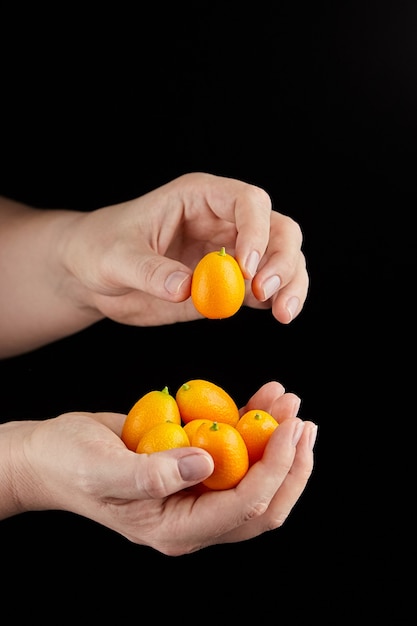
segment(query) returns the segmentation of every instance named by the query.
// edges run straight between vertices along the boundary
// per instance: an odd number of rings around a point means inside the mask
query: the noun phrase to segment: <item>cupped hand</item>
[[[75,276],[79,289],[67,291],[80,299],[80,307],[89,307],[118,322],[133,325],[157,325],[201,318],[190,298],[192,272],[198,261],[208,252],[223,247],[238,260],[247,284],[245,304],[255,308],[271,308],[276,319],[287,324],[301,311],[307,295],[309,279],[302,247],[302,237],[299,225],[289,217],[272,210],[271,199],[263,189],[238,180],[201,173],[190,173],[182,176],[134,200],[78,215],[63,235],[63,260],[72,284]]]
[[[14,463],[21,459],[22,475],[26,475],[21,492],[22,509],[63,509],[85,516],[119,533],[135,543],[150,546],[167,555],[182,555],[215,544],[245,540],[282,525],[305,488],[313,468],[313,449],[316,427],[312,422],[304,422],[296,416],[300,402],[298,397],[285,391],[279,383],[272,381],[260,388],[241,411],[257,407],[270,412],[281,422],[269,441],[262,460],[253,465],[237,487],[231,490],[202,492],[192,488],[212,473],[213,461],[205,451],[197,448],[182,448],[146,455],[127,450],[119,437],[125,415],[113,413],[69,413],[28,426],[22,450],[14,455]]]

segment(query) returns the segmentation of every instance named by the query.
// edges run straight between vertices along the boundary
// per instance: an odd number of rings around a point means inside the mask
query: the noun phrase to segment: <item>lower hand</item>
[[[296,417],[300,401],[296,395],[289,393],[277,382],[269,382],[262,386],[242,409],[261,408],[272,413],[280,424],[269,440],[262,460],[253,465],[234,490],[201,492],[191,488],[212,473],[213,463],[210,455],[200,448],[182,448],[146,455],[127,450],[120,438],[125,415],[113,413],[68,413],[46,421],[6,424],[5,429],[15,429],[11,448],[19,483],[14,492],[19,493],[20,510],[58,509],[67,510],[91,519],[119,533],[135,543],[150,546],[166,555],[179,555],[192,552],[211,545],[246,540],[282,525],[305,488],[313,468],[313,447],[316,429],[314,424]]]

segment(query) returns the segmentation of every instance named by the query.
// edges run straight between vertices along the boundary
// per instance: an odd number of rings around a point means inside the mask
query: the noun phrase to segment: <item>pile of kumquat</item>
[[[127,414],[121,434],[121,439],[129,449],[136,452],[149,454],[178,447],[193,446],[203,448],[212,456],[214,463],[214,471],[203,483],[207,488],[215,490],[229,489],[235,487],[246,474],[250,466],[261,458],[269,438],[278,425],[274,417],[264,410],[251,409],[240,415],[239,410],[231,395],[218,385],[210,381],[202,379],[194,379],[186,382],[180,386],[175,395],[171,395],[167,386],[160,390],[152,390],[140,397]]]

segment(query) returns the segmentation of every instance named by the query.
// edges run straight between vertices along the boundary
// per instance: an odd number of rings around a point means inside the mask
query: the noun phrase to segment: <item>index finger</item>
[[[271,223],[272,207],[271,198],[264,189],[251,185],[246,185],[241,194],[236,198],[235,215],[237,234],[235,252],[235,256],[239,264],[246,279],[250,279],[254,277],[257,271],[260,261],[264,255],[269,243],[271,231]]]
[[[202,194],[214,215],[227,222],[233,223],[236,230],[235,256],[239,263],[245,278],[250,279],[255,275],[257,267],[267,248],[269,242],[271,226],[272,203],[269,194],[263,189],[255,185],[231,178],[215,176],[209,174],[201,175],[189,176],[189,182],[193,188],[198,190],[198,195]]]

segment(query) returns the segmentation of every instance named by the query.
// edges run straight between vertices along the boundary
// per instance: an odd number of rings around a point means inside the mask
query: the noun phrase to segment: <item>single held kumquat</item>
[[[240,433],[244,440],[249,453],[249,464],[252,465],[262,458],[266,445],[270,437],[279,424],[272,415],[266,411],[259,409],[254,409],[248,411],[241,416],[236,426],[236,428]]]
[[[203,419],[236,425],[239,419],[239,410],[234,400],[223,388],[213,382],[202,379],[192,379],[181,385],[177,391],[175,396],[179,409],[182,420],[185,423],[195,419]]]
[[[245,282],[243,274],[237,260],[222,247],[220,250],[212,251],[203,256],[197,264],[193,272],[191,286],[191,298],[196,309],[208,319],[219,319],[231,317],[239,310],[243,303],[245,295]]]
[[[121,439],[130,450],[136,451],[140,439],[146,431],[156,424],[163,422],[171,422],[181,424],[181,417],[178,405],[175,399],[169,392],[168,387],[165,387],[161,390],[153,390],[140,397],[138,401],[132,406],[125,419],[122,430]]]

